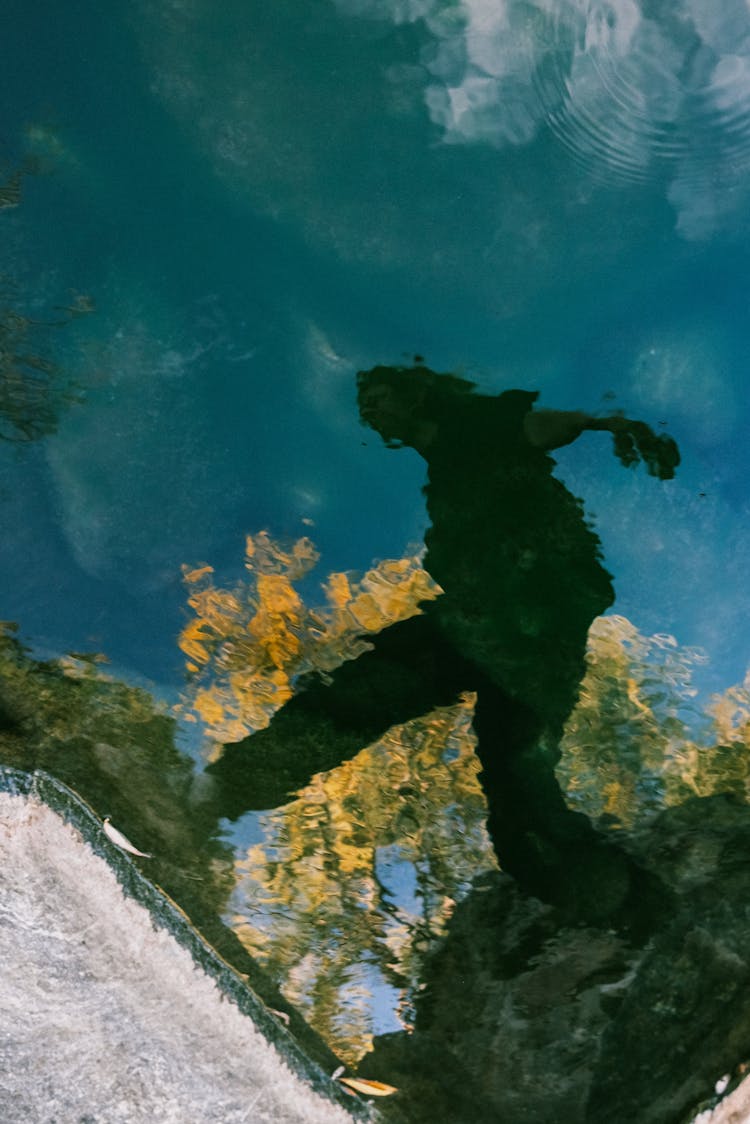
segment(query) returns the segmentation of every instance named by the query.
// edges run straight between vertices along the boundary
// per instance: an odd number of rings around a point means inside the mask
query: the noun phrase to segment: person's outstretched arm
[[[615,456],[626,466],[631,466],[643,460],[650,475],[657,476],[661,479],[671,479],[681,458],[676,442],[666,434],[658,434],[646,423],[630,419],[618,414],[608,417],[598,418],[579,411],[562,411],[550,409],[530,410],[524,420],[524,432],[527,439],[533,446],[549,451],[571,443],[585,431],[607,431],[613,434]]]

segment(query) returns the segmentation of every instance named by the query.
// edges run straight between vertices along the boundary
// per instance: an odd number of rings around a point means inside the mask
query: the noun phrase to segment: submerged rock
[[[632,952],[616,933],[584,927],[560,927],[556,910],[520,892],[511,877],[503,874],[485,875],[454,915],[447,938],[428,965],[413,1038],[397,1034],[378,1039],[370,1066],[396,1083],[411,1084],[413,1091],[405,1107],[414,1120],[450,1122],[549,1124],[549,1120],[583,1122],[600,1042],[622,989],[632,971]]]
[[[402,1102],[412,1121],[485,1124],[547,1124],[551,1119],[573,1124],[685,1124],[701,1109],[710,1110],[723,1094],[730,1094],[746,1070],[750,1034],[750,808],[732,797],[712,796],[668,809],[625,843],[636,859],[662,879],[671,906],[647,935],[638,932],[637,918],[620,929],[573,924],[557,910],[521,892],[508,875],[491,873],[479,879],[469,897],[457,907],[444,941],[427,963],[413,1033],[383,1036],[360,1071],[375,1073],[405,1089]],[[719,1107],[711,1120],[745,1119]]]

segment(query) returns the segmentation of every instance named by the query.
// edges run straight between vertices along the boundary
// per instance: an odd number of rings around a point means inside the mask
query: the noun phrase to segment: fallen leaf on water
[[[364,1095],[375,1096],[388,1096],[398,1092],[397,1088],[381,1082],[357,1078],[338,1077],[338,1079],[341,1083],[358,1092]]]
[[[110,823],[109,817],[106,817],[103,822],[103,828],[106,835],[116,846],[125,851],[137,856],[149,858],[154,857],[149,853],[143,852],[136,847],[120,832]]]

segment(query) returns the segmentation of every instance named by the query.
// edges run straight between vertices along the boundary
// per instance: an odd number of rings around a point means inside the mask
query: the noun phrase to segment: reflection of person
[[[311,678],[264,730],[227,749],[212,771],[218,782],[223,814],[235,818],[245,810],[279,804],[314,772],[332,767],[382,735],[389,727],[454,702],[462,691],[477,691],[474,725],[489,809],[488,825],[501,865],[537,894],[553,899],[558,891],[576,897],[570,871],[586,871],[585,880],[603,883],[597,891],[602,908],[623,898],[632,879],[615,852],[602,844],[587,819],[568,810],[554,776],[563,724],[577,700],[589,625],[614,601],[610,577],[600,563],[598,539],[586,522],[581,505],[554,476],[550,450],[573,441],[586,429],[612,432],[617,456],[627,465],[643,458],[650,474],[669,479],[680,459],[674,441],[624,417],[596,418],[576,412],[534,410],[535,393],[512,390],[496,396],[477,395],[469,382],[417,366],[375,368],[358,376],[360,417],[392,447],[411,446],[425,458],[429,471],[425,491],[431,524],[426,536],[425,567],[445,592],[419,616],[389,627],[375,638],[372,650],[337,669],[328,685]]]

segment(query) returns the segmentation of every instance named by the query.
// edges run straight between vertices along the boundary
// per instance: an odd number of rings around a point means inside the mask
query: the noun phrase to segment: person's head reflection
[[[467,396],[475,390],[472,383],[451,374],[438,374],[423,366],[405,367],[391,367],[379,366],[357,375],[358,403],[361,420],[377,432],[389,447],[410,446],[424,453],[433,442],[442,411],[456,396]]]

